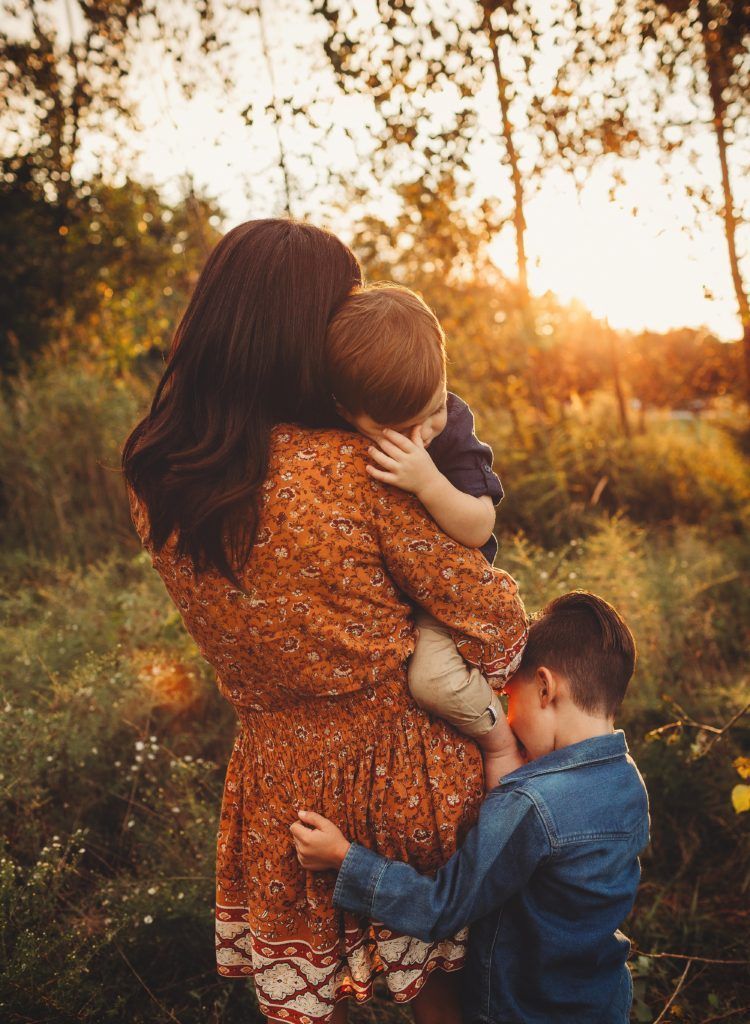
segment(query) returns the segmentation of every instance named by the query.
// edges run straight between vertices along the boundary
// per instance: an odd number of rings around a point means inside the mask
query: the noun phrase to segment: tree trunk
[[[712,21],[718,24],[718,18],[713,18],[709,0],[697,0],[709,87],[709,92],[713,108],[713,121],[719,157],[724,205],[723,216],[732,279],[737,301],[743,334],[743,353],[745,372],[745,393],[750,399],[750,306],[740,270],[736,244],[737,225],[728,162],[728,148],[725,131],[725,120],[726,106],[723,95],[725,76],[723,67],[721,50],[717,43],[718,28],[712,31],[709,27]]]
[[[607,328],[613,386],[617,402],[621,427],[623,432],[628,439],[632,438],[632,433],[627,410],[627,404],[622,384],[620,369],[619,355],[615,338],[615,333],[607,323]]]
[[[531,302],[529,289],[525,237],[526,230],[524,186],[518,160],[509,108],[508,83],[503,73],[500,52],[500,34],[493,24],[489,5],[482,3],[482,25],[488,40],[496,77],[498,101],[501,115],[502,134],[505,142],[514,196],[513,219],[516,240],[518,281],[520,292],[523,329],[527,346],[534,346],[538,341],[534,313]],[[542,415],[547,413],[547,405],[525,351],[524,375],[532,404]]]
[[[272,56],[267,37],[265,23],[262,0],[257,1],[257,10],[261,44],[264,57],[268,69],[272,93],[272,100],[273,120],[276,133],[279,152],[279,163],[282,174],[284,189],[285,210],[287,217],[293,217],[292,208],[290,180],[287,164],[287,157],[282,135],[282,119],[277,92],[277,88]]]
[[[488,37],[497,83],[498,100],[501,114],[502,132],[506,146],[514,194],[514,214],[513,219],[516,239],[518,278],[524,304],[528,304],[529,293],[528,287],[527,260],[525,242],[526,223],[524,211],[524,197],[523,182],[518,163],[518,155],[514,143],[512,123],[510,119],[507,81],[502,72],[499,33],[493,25],[490,11],[484,5],[483,10],[483,27]]]

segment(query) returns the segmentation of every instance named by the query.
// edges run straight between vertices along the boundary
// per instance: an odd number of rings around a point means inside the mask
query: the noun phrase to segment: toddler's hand
[[[298,814],[300,821],[293,823],[290,828],[300,865],[309,870],[339,869],[351,844],[330,820],[312,811],[300,810]]]
[[[393,485],[419,496],[439,477],[439,471],[429,455],[422,439],[420,426],[416,425],[412,430],[410,438],[390,428],[384,428],[378,448],[372,447],[368,450],[370,456],[377,466],[368,465],[367,470],[370,475],[381,482]]]

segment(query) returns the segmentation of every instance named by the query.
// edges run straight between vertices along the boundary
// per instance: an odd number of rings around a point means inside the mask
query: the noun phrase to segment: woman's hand
[[[300,866],[309,870],[339,869],[351,845],[338,828],[328,819],[312,811],[300,810],[298,814],[300,821],[293,823],[290,827]]]
[[[423,443],[420,426],[416,425],[412,430],[410,438],[390,428],[384,429],[378,443],[379,447],[370,447],[369,454],[376,466],[367,465],[367,472],[378,481],[395,486],[412,493],[422,500],[422,495],[439,482],[442,475],[436,467]]]

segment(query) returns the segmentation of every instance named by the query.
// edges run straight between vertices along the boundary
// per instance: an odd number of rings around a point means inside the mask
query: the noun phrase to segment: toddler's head
[[[424,444],[428,445],[446,425],[445,337],[437,318],[421,299],[409,289],[395,285],[375,285],[358,290],[349,297],[331,320],[327,335],[327,356],[329,377],[340,414],[360,432],[376,441],[385,426],[407,434],[418,425]]]
[[[584,591],[575,591],[562,596],[548,604],[530,626],[528,642],[518,671],[507,685],[509,723],[531,759],[541,756],[557,748],[611,729],[635,667],[636,647],[632,633],[616,609],[600,597]]]

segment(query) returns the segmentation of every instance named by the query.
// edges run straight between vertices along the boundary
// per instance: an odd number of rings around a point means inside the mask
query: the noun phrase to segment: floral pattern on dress
[[[406,937],[332,908],[335,872],[307,873],[298,864],[288,828],[300,807],[315,809],[333,819],[351,839],[431,873],[447,860],[476,818],[483,793],[481,758],[475,744],[415,706],[407,690],[406,663],[414,648],[413,600],[455,630],[464,656],[487,672],[506,675],[518,658],[526,638],[526,617],[513,579],[443,534],[413,495],[374,482],[365,471],[368,441],[346,433],[280,425],[273,429],[268,476],[262,488],[257,540],[238,589],[214,570],[197,575],[189,559],[177,556],[175,536],[157,553],[149,542],[147,512],[131,491],[132,520],[190,633],[217,674],[218,689],[237,711],[239,730],[227,771],[217,844],[217,967],[227,977],[253,977],[262,1011],[273,1019],[302,1024],[324,1024],[340,998],[369,999],[375,973],[382,972],[397,1002],[414,998],[433,969],[457,969],[464,962],[465,934],[436,944]]]

